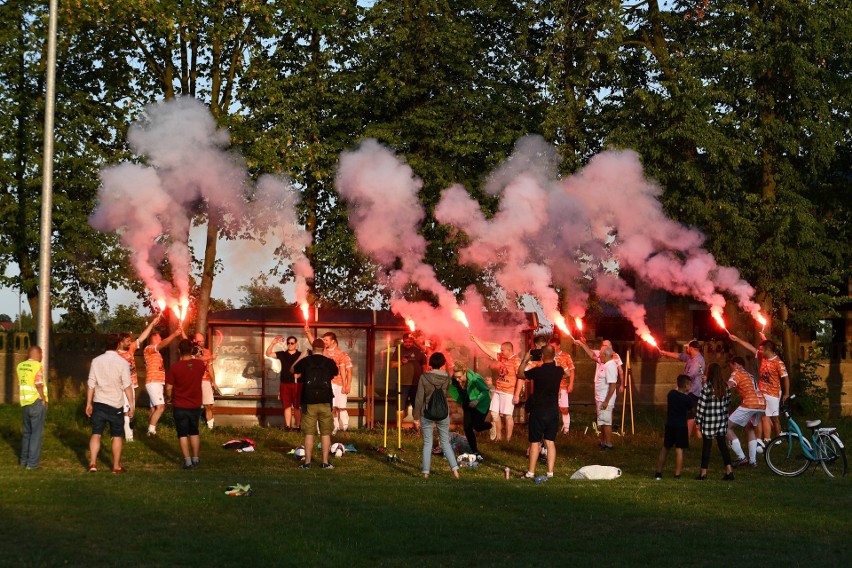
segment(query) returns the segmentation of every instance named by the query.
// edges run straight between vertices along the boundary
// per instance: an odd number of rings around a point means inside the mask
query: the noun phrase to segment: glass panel
[[[263,362],[262,351],[262,334],[260,328],[240,327],[220,327],[215,330],[221,333],[221,345],[218,344],[219,338],[214,334],[213,346],[214,352],[217,356],[213,363],[216,383],[224,396],[262,395]]]

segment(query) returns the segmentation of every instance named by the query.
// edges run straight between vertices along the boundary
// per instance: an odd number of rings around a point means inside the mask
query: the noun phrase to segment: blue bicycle
[[[821,420],[810,420],[805,423],[812,433],[811,439],[806,438],[790,413],[789,404],[795,395],[788,398],[782,405],[782,410],[788,421],[788,431],[771,440],[764,453],[766,462],[769,468],[778,475],[790,477],[802,475],[813,463],[818,462],[829,477],[841,477],[847,474],[847,462],[844,445],[838,435],[836,428],[828,427],[820,428]]]

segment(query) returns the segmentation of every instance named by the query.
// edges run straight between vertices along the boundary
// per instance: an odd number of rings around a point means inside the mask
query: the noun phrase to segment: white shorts
[[[159,406],[165,404],[164,391],[164,383],[154,382],[146,383],[145,387],[149,397],[151,407]]]
[[[496,391],[492,395],[490,406],[490,411],[493,413],[497,413],[502,416],[510,416],[514,414],[513,394]]]
[[[202,381],[202,404],[206,406],[209,405],[213,405],[215,402],[213,389],[211,381]]]
[[[765,412],[765,416],[772,417],[779,416],[780,402],[780,397],[775,397],[764,394],[765,401],[766,405]]]
[[[343,410],[347,409],[348,401],[348,395],[343,393],[343,386],[338,384],[332,383],[333,398],[332,405],[333,408],[343,409]]]
[[[561,408],[569,408],[570,404],[569,403],[569,396],[568,391],[564,389],[560,389],[558,399],[558,406]]]
[[[130,408],[130,404],[124,391],[122,391],[123,403],[123,410],[125,413],[129,412]],[[138,388],[134,386],[132,391],[134,396],[134,408],[135,406],[135,389]]]
[[[613,412],[615,405],[615,401],[614,397],[610,401],[608,407],[604,408],[600,407],[601,403],[596,403],[598,407],[597,414],[597,422],[598,426],[612,426],[613,416]]]
[[[741,406],[729,415],[729,422],[737,425],[743,427],[750,423],[755,426],[759,423],[761,418],[764,414],[764,410],[745,408]]]

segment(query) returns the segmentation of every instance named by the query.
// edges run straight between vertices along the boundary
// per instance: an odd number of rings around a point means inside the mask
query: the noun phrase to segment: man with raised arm
[[[121,357],[129,364],[132,387],[131,392],[133,396],[124,402],[124,422],[125,436],[128,442],[134,441],[134,434],[130,424],[131,416],[127,411],[132,405],[135,409],[135,392],[138,387],[138,376],[135,361],[135,353],[147,339],[162,315],[158,314],[148,325],[142,333],[134,340],[131,333],[127,332],[123,332],[119,334],[120,343],[116,352]]]
[[[299,429],[301,422],[301,393],[302,385],[297,382],[292,370],[293,365],[301,358],[302,354],[298,349],[298,340],[293,336],[286,337],[286,350],[274,350],[275,346],[285,342],[284,336],[276,336],[269,344],[265,353],[266,357],[279,359],[281,365],[279,395],[283,410],[284,422],[284,429]]]
[[[177,336],[183,334],[183,328],[179,325],[172,334],[164,339],[159,332],[151,332],[149,343],[144,349],[143,354],[146,367],[146,378],[145,387],[150,400],[149,404],[152,409],[149,419],[147,436],[157,436],[156,427],[165,409],[165,397],[164,388],[166,376],[161,350],[166,348]]]
[[[205,411],[205,419],[208,429],[214,429],[214,413],[215,395],[220,392],[215,380],[215,373],[213,367],[213,362],[216,357],[206,346],[206,336],[201,333],[195,333],[193,340],[194,346],[192,354],[194,358],[202,361],[205,365],[205,371],[202,381],[202,401]]]
[[[490,409],[493,427],[491,431],[492,439],[498,441],[502,440],[501,425],[501,418],[505,423],[505,441],[510,441],[512,436],[514,424],[514,396],[520,359],[514,352],[513,343],[505,342],[499,345],[486,343],[480,340],[471,333],[471,339],[487,357],[496,363],[497,377],[494,385],[495,389],[491,400]]]
[[[535,384],[533,402],[530,409],[530,420],[528,432],[528,441],[530,442],[529,465],[525,478],[534,478],[536,465],[541,451],[541,444],[544,443],[547,449],[547,478],[553,477],[556,454],[555,441],[559,426],[559,390],[566,371],[554,363],[555,351],[553,345],[545,345],[541,350],[541,365],[530,369],[526,369],[532,354],[527,352],[521,362],[517,375],[518,379],[513,398],[515,404],[519,403],[522,381],[531,380]]]
[[[765,399],[765,413],[762,419],[762,427],[764,443],[768,443],[771,431],[773,437],[781,435],[780,406],[790,395],[790,382],[787,370],[777,351],[777,345],[761,332],[761,343],[756,347],[736,336],[729,334],[729,338],[755,355],[759,362],[759,368],[758,387]]]

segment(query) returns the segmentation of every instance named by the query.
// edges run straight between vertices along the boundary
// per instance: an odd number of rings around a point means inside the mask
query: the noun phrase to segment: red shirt
[[[189,409],[200,408],[202,404],[202,378],[205,372],[207,363],[196,359],[185,359],[172,364],[166,376],[166,384],[173,386],[172,400],[175,408]]]

